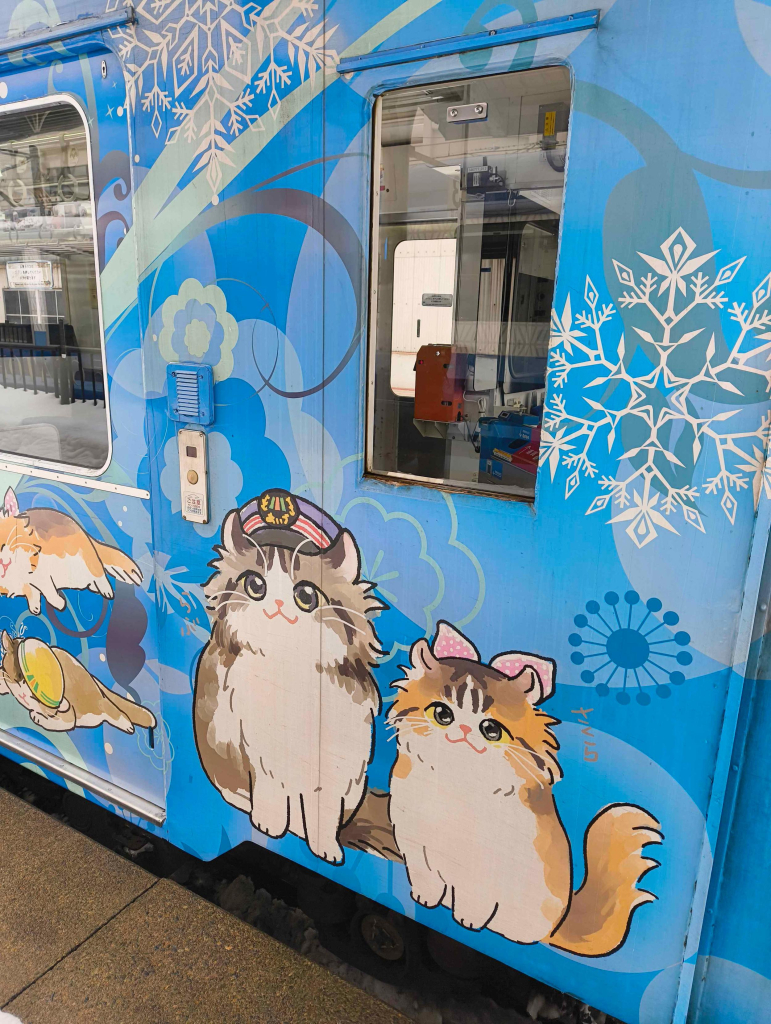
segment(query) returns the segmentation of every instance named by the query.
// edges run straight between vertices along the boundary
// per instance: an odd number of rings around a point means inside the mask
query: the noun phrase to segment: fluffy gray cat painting
[[[248,814],[254,827],[274,839],[290,832],[307,841],[312,853],[331,863],[343,862],[339,830],[352,819],[365,794],[367,769],[373,753],[374,725],[381,701],[371,670],[381,650],[372,620],[385,607],[372,592],[374,586],[360,577],[360,555],[353,536],[313,503],[281,489],[272,489],[225,517],[212,575],[204,587],[213,624],[211,637],[199,659],[195,680],[194,725],[199,758],[209,778],[227,802]]]

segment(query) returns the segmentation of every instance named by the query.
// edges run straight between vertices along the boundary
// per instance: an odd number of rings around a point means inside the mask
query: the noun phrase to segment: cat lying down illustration
[[[549,726],[560,723],[537,707],[553,694],[555,662],[522,652],[502,653],[484,665],[474,645],[447,623],[440,623],[432,646],[423,638],[413,644],[404,677],[393,684],[398,694],[388,713],[388,725],[397,734],[398,754],[391,775],[390,814],[398,847],[404,858],[414,900],[427,907],[446,906],[458,923],[472,930],[487,928],[519,943],[542,942],[582,956],[606,956],[624,943],[634,909],[657,898],[636,885],[659,862],[641,855],[645,846],[663,841],[657,819],[634,804],[612,804],[601,810],[587,827],[584,842],[585,880],[573,893],[571,847],[556,807],[551,787],[563,776],[556,756],[559,745]]]
[[[156,725],[155,716],[146,708],[108,689],[66,650],[51,646],[36,638],[13,638],[3,630],[0,640],[2,644],[2,659],[0,663],[0,695],[10,693],[28,712],[33,723],[49,731],[65,732],[78,727],[95,727],[106,723],[126,733],[132,734],[137,726],[153,730]]]
[[[51,508],[35,508],[20,512],[15,493],[10,488],[6,493],[0,515],[0,594],[11,597],[24,596],[32,615],[40,615],[42,596],[53,609],[63,610],[67,604],[62,589],[92,590],[109,600],[115,595],[107,574],[125,583],[138,584],[142,581],[142,572],[134,561],[120,550],[94,539],[70,516]]]

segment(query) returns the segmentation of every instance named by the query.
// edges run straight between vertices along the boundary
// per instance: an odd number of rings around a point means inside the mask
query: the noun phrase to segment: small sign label
[[[187,516],[192,516],[200,518],[204,518],[204,499],[203,495],[194,493],[187,493],[185,496],[185,512]]]
[[[10,262],[5,265],[9,289],[53,289],[53,281],[52,263],[47,261],[39,262]]]
[[[556,132],[556,110],[547,110],[544,115],[544,136],[554,136]]]
[[[453,297],[452,293],[448,294],[436,293],[422,293],[422,306],[427,307],[452,307],[453,303]]]
[[[505,461],[511,464],[512,460],[512,454],[504,451],[498,448],[493,448],[492,454],[494,458]]]

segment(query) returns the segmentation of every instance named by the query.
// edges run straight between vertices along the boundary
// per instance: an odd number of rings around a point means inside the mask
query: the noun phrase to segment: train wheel
[[[359,918],[359,927],[362,938],[369,949],[382,960],[391,961],[398,961],[404,957],[406,946],[405,939],[395,921],[396,915],[389,911],[385,914],[381,913],[369,913]]]

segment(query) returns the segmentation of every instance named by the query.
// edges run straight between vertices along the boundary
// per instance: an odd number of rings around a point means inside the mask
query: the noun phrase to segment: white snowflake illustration
[[[245,130],[262,130],[262,115],[278,116],[282,96],[291,86],[337,65],[338,54],[327,46],[336,27],[328,28],[323,20],[313,22],[319,5],[313,0],[276,0],[264,6],[242,0],[139,0],[134,3],[136,22],[113,31],[127,76],[128,101],[132,109],[139,103],[144,112],[152,112],[151,127],[158,138],[164,123],[163,112],[170,110],[176,123],[167,131],[166,144],[173,144],[181,133],[188,142],[197,142],[195,171],[205,170],[215,203],[222,177],[222,165],[232,166],[232,141]],[[107,12],[129,5],[130,0],[108,0]]]
[[[705,344],[705,327],[687,330],[685,321],[699,306],[722,311],[729,300],[722,287],[732,282],[744,261],[744,256],[720,269],[712,281],[699,270],[717,251],[696,255],[696,242],[680,227],[660,247],[663,258],[637,253],[650,269],[637,281],[632,270],[614,260],[615,272],[624,290],[617,302],[621,308],[647,310],[647,322],[656,333],[634,326],[639,350],[627,355],[624,334],[610,341],[608,324],[617,313],[612,303],[600,304],[598,291],[587,276],[584,294],[586,308],[573,316],[569,294],[561,316],[552,313],[549,371],[550,400],[545,411],[540,456],[554,480],[561,464],[568,471],[565,498],[597,476],[602,440],[611,454],[617,441],[636,440],[617,457],[622,466],[618,475],[599,475],[597,493],[585,514],[616,508],[608,523],[628,523],[626,533],[640,549],[655,539],[660,528],[677,534],[671,516],[678,513],[686,524],[704,532],[694,468],[708,446],[714,453],[719,471],[703,484],[704,495],[721,495],[720,507],[733,525],[738,507],[736,493],[752,487],[756,505],[762,492],[771,499],[771,466],[766,462],[771,421],[768,403],[755,395],[761,377],[765,393],[771,390],[771,370],[766,365],[771,357],[771,273],[753,290],[750,304],[734,302],[726,311],[739,328],[726,354],[717,357],[714,333]],[[749,406],[758,409],[756,426],[733,432],[722,425]],[[703,412],[707,405],[730,402],[733,394],[746,400],[719,412]],[[706,403],[701,385],[711,387],[712,403]],[[602,401],[587,396],[588,391],[605,388],[595,392]],[[571,388],[562,389],[570,377]]]

